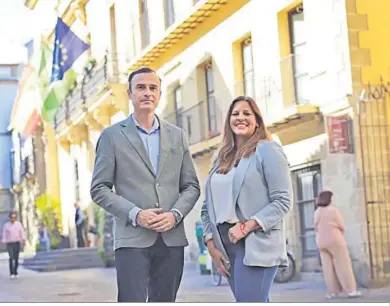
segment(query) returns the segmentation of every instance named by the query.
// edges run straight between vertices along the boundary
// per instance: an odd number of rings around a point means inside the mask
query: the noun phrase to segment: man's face
[[[16,220],[16,214],[12,214],[10,217],[11,222],[15,222]]]
[[[135,112],[154,112],[157,107],[159,103],[161,93],[159,77],[153,73],[141,73],[136,75],[135,75],[131,82],[131,91],[129,91],[129,95],[132,101],[134,108]]]

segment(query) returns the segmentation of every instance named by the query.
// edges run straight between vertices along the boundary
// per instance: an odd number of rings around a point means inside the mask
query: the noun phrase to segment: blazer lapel
[[[144,145],[140,136],[139,135],[135,124],[131,117],[129,117],[125,122],[123,126],[122,132],[137,152],[141,158],[148,168],[152,173],[154,176],[154,170]]]
[[[169,128],[163,121],[159,119],[160,125],[160,148],[159,163],[157,173],[157,179],[161,175],[163,168],[167,159],[168,158],[171,147],[171,134]]]
[[[250,158],[245,158],[240,160],[239,164],[237,166],[235,174],[233,180],[233,203],[236,204],[246,173],[248,169],[249,164],[251,160],[251,156]]]

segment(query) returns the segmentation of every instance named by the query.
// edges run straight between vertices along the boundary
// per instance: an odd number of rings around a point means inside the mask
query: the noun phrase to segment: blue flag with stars
[[[63,79],[65,72],[69,70],[81,54],[89,48],[89,45],[79,38],[61,18],[58,18],[55,30],[55,41],[53,55],[53,63],[52,70],[51,83]]]

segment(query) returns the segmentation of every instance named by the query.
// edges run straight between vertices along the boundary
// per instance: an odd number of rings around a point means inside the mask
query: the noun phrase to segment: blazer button
[[[155,204],[157,208],[159,207],[159,203],[157,203]]]
[[[158,183],[157,182],[156,187],[159,187],[161,185]]]

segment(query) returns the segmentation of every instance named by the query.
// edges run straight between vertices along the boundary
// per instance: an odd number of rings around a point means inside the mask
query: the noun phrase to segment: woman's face
[[[256,118],[248,102],[243,100],[236,103],[235,104],[230,117],[230,126],[234,134],[238,136],[247,138],[252,136],[256,128]]]

